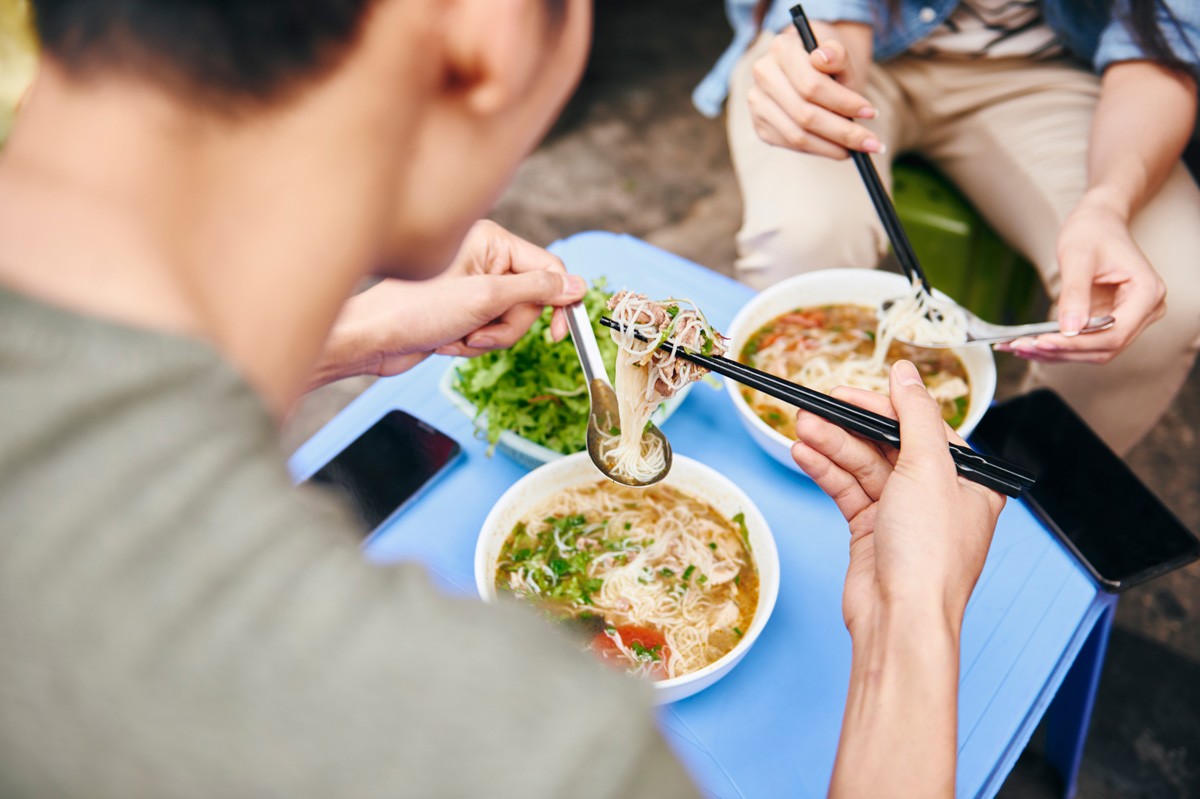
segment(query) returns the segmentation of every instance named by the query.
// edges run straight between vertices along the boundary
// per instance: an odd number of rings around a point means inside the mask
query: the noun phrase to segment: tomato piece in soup
[[[624,670],[631,666],[646,665],[656,679],[662,679],[667,677],[666,664],[670,656],[670,651],[662,633],[652,628],[627,625],[614,628],[625,648],[633,653],[637,660],[633,661],[620,649],[609,633],[602,631],[596,634],[591,643],[590,647],[603,662]]]

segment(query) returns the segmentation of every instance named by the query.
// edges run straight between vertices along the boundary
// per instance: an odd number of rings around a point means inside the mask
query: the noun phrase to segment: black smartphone
[[[1024,499],[1106,590],[1120,591],[1180,567],[1200,557],[1200,542],[1058,395],[1044,388],[991,407],[973,434],[973,440],[989,452],[1033,470],[1038,482],[1024,494]]]
[[[363,534],[369,534],[416,499],[434,481],[461,457],[461,447],[453,438],[406,412],[394,409],[381,418],[311,477],[311,483],[330,486],[344,495],[365,526]]]

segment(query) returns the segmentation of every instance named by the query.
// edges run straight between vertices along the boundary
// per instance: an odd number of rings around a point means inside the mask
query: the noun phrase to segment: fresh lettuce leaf
[[[551,312],[547,308],[525,335],[512,348],[492,352],[465,362],[457,370],[454,388],[476,407],[477,415],[487,414],[487,440],[494,447],[502,431],[511,430],[520,436],[562,454],[584,450],[589,402],[583,373],[572,341],[552,342],[549,331]],[[612,294],[606,290],[606,280],[600,277],[583,298],[609,375],[614,374],[617,349],[606,328],[600,327],[598,320],[606,311],[606,302]]]

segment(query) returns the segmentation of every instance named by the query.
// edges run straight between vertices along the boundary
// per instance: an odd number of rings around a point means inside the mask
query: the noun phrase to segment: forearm
[[[1196,88],[1192,78],[1150,62],[1137,61],[1113,64],[1104,74],[1089,144],[1087,202],[1101,204],[1128,222],[1157,191],[1178,161],[1191,133],[1196,113]]]
[[[874,624],[855,632],[850,683],[838,755],[830,788],[830,796],[845,799],[883,795],[894,797],[951,797],[954,793],[957,734],[958,625],[946,621],[940,612],[885,612]]]
[[[397,315],[391,308],[395,305],[396,293],[384,282],[349,299],[346,303],[327,339],[319,360],[311,375],[307,389],[310,391],[331,382],[361,375],[380,375],[387,374],[398,374],[415,366],[431,354],[426,351],[409,352],[397,342],[394,333],[395,323],[384,317]],[[408,319],[409,325],[416,326],[416,320]]]
[[[312,373],[306,390],[310,391],[332,382],[343,379],[369,373],[368,345],[362,332],[355,326],[344,322],[340,317],[338,323],[330,333],[316,367]]]

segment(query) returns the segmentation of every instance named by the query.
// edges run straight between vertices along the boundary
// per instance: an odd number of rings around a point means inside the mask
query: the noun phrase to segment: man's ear
[[[447,24],[447,88],[457,92],[469,111],[480,116],[494,115],[520,99],[532,81],[551,41],[542,0],[451,0],[445,17]]]

